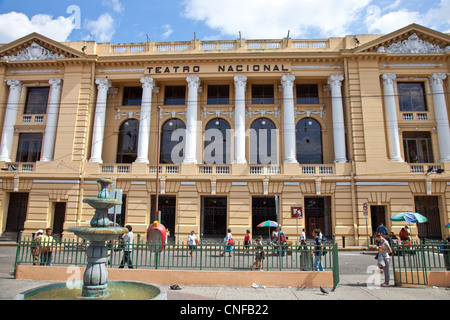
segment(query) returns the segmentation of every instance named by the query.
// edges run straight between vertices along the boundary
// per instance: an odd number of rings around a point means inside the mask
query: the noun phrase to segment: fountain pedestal
[[[122,200],[111,199],[108,190],[108,185],[113,182],[109,179],[98,179],[97,182],[101,184],[101,188],[97,198],[87,198],[82,201],[95,208],[95,213],[90,223],[92,227],[72,227],[67,230],[90,242],[86,251],[88,264],[84,273],[82,295],[84,297],[101,297],[105,295],[107,288],[108,274],[106,266],[107,256],[107,249],[105,243],[112,240],[117,239],[120,235],[128,233],[128,229],[121,227],[110,227],[110,221],[108,215],[108,209],[116,205],[122,204]]]

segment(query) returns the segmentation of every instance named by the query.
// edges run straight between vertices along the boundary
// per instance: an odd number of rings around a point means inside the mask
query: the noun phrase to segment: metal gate
[[[427,247],[420,244],[415,244],[407,245],[399,243],[392,243],[392,260],[395,281],[396,285],[408,284],[417,285],[428,285]]]
[[[203,237],[210,238],[224,238],[226,234],[227,230],[227,197],[213,196],[202,196],[201,221],[201,233]]]
[[[424,223],[417,224],[418,230],[418,234],[419,238],[424,239],[442,239],[441,232],[441,228],[439,206],[439,201],[438,197],[434,196],[415,196],[415,210],[426,217],[428,221]]]

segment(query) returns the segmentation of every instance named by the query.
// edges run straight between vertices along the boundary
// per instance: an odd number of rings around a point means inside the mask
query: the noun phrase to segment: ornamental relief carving
[[[42,60],[51,60],[67,58],[61,54],[55,53],[45,48],[34,42],[32,44],[27,48],[12,56],[6,56],[2,57],[3,60],[14,61],[21,61]]]
[[[398,53],[442,53],[450,51],[450,46],[448,46],[444,49],[440,48],[439,46],[426,41],[420,39],[416,33],[413,33],[408,39],[391,44],[388,48],[381,46],[377,49],[377,52]]]

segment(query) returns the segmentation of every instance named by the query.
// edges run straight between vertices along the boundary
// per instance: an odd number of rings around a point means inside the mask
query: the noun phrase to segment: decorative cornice
[[[62,59],[67,58],[61,54],[55,53],[41,46],[33,41],[29,47],[12,56],[6,56],[2,57],[3,60],[14,61],[26,61],[47,60],[51,60]]]
[[[388,48],[381,46],[377,49],[377,52],[398,53],[396,54],[407,53],[442,53],[450,51],[450,46],[448,46],[444,49],[440,48],[439,46],[426,41],[420,39],[416,32],[407,38],[409,39],[390,44]]]

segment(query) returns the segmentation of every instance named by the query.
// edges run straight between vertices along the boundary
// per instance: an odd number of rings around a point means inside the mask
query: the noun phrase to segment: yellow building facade
[[[410,226],[414,238],[446,238],[450,232],[445,227],[450,221],[450,149],[449,108],[450,36],[415,24],[386,35],[362,35],[313,40],[285,39],[278,40],[192,41],[185,42],[116,44],[81,41],[59,43],[36,33],[0,46],[0,138],[0,225],[3,238],[24,229],[25,235],[50,226],[56,235],[73,236],[65,231],[68,227],[88,224],[94,211],[81,201],[98,193],[97,178],[112,178],[114,194],[124,201],[116,211],[116,223],[123,225],[130,224],[137,233],[144,234],[150,223],[159,219],[177,240],[185,241],[192,230],[206,238],[224,237],[229,227],[237,240],[243,240],[246,230],[267,236],[267,228],[256,227],[263,220],[278,220],[289,238],[294,241],[303,228],[309,235],[316,227],[342,245],[365,245],[380,222],[397,235],[405,223],[389,221],[391,216],[402,211],[417,211],[429,218],[427,223]],[[294,208],[301,208],[299,219],[293,215]]]

